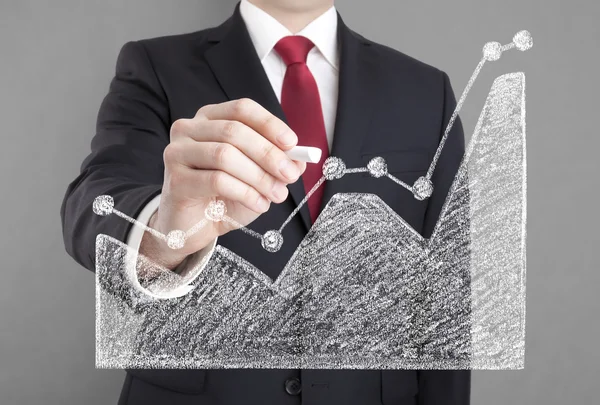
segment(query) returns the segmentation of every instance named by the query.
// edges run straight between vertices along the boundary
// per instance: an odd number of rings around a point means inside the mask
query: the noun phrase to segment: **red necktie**
[[[287,66],[283,82],[281,98],[281,104],[289,126],[298,135],[298,145],[318,147],[322,150],[321,159],[318,164],[308,163],[302,179],[307,194],[322,176],[322,166],[325,159],[329,156],[329,152],[319,92],[316,82],[306,63],[308,53],[315,45],[305,36],[287,36],[278,41],[274,48]],[[312,222],[318,217],[322,200],[324,187],[320,186],[314,193],[307,202]]]

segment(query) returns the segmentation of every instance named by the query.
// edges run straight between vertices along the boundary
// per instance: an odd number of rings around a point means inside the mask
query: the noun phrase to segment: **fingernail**
[[[259,209],[260,210],[264,212],[268,210],[269,206],[269,202],[265,197],[261,196],[258,197],[256,204]]]
[[[279,200],[283,199],[286,195],[286,187],[284,183],[280,181],[276,181],[273,187],[272,192],[275,197]]]
[[[277,137],[278,142],[282,145],[285,146],[290,146],[294,145],[297,141],[297,137],[296,136],[293,132],[289,131],[285,131],[285,132]]]
[[[282,159],[279,163],[279,167],[281,174],[285,177],[290,180],[295,180],[298,176],[297,169],[295,165],[288,159]]]

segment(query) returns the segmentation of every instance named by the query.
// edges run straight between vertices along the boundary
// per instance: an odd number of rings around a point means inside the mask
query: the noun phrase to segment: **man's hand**
[[[192,119],[180,119],[174,122],[170,131],[170,143],[164,150],[165,175],[159,209],[150,220],[149,226],[164,234],[176,229],[186,231],[203,218],[205,209],[215,197],[225,202],[227,215],[243,225],[247,225],[269,209],[271,202],[280,203],[286,200],[288,194],[287,185],[296,182],[306,167],[306,163],[293,161],[283,152],[297,145],[298,138],[287,125],[257,103],[249,99],[240,99],[214,105],[207,105],[201,108]],[[232,225],[224,221],[218,222],[209,221],[205,227],[185,242],[185,246],[178,250],[170,249],[165,242],[145,232],[139,251],[159,264],[172,269],[182,262],[184,258],[208,245],[213,239],[234,229]]]

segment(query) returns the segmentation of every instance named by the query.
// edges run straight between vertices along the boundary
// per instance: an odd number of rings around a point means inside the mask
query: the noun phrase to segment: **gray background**
[[[521,70],[527,74],[528,204],[527,346],[525,371],[474,372],[472,404],[598,404],[600,328],[598,324],[600,272],[597,201],[600,135],[597,129],[600,85],[598,77],[600,3],[594,0],[485,0],[429,1],[417,0],[338,0],[336,5],[349,26],[373,40],[389,45],[446,71],[459,95],[480,57],[483,44],[488,41],[510,42],[515,31],[528,28],[534,36],[535,47],[527,53],[511,51],[498,62],[486,65],[462,112],[467,134],[471,134],[492,81],[499,74]],[[118,49],[128,40],[197,30],[220,23],[233,11],[235,0],[181,0],[174,2],[140,0],[52,1],[1,0],[0,7],[0,176],[2,183],[1,211],[2,215],[0,303],[0,404],[104,404],[116,402],[124,375],[122,371],[94,370],[94,280],[91,273],[79,267],[64,251],[60,230],[59,208],[66,186],[76,175],[93,135],[97,110],[113,74]]]

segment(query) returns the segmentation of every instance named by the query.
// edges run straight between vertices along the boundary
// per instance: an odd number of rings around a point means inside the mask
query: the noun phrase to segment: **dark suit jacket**
[[[163,181],[163,150],[169,142],[169,128],[178,118],[191,118],[202,105],[246,97],[253,99],[285,121],[284,115],[250,40],[237,6],[232,17],[218,27],[187,34],[129,42],[123,46],[118,57],[115,76],[98,114],[97,131],[91,143],[91,153],[83,162],[80,175],[69,185],[61,210],[65,246],[68,253],[78,262],[90,270],[94,269],[95,237],[102,232],[125,242],[131,224],[115,216],[100,217],[93,214],[91,207],[94,198],[102,194],[112,195],[119,210],[135,217],[147,202],[160,192]],[[374,156],[384,157],[392,174],[409,184],[425,173],[456,103],[447,75],[443,72],[392,49],[368,40],[349,29],[338,15],[341,52],[338,107],[331,155],[342,158],[348,167],[364,166]],[[129,370],[121,396],[120,404],[190,404],[267,405],[302,404],[306,405],[441,404],[463,405],[469,403],[470,375],[469,371],[285,370],[230,370]],[[425,236],[430,236],[464,152],[464,137],[459,120],[448,139],[433,178],[435,189],[431,199],[419,202],[405,189],[384,178],[376,179],[366,174],[358,174],[325,183],[324,205],[337,192],[367,192],[377,194],[415,229]],[[309,213],[305,205],[286,228],[286,240],[280,252],[270,253],[257,247],[258,241],[239,231],[220,237],[219,242],[275,279],[310,227]],[[272,205],[270,210],[250,225],[259,232],[279,227],[304,196],[303,184],[299,181],[289,186],[290,195],[284,203]]]

